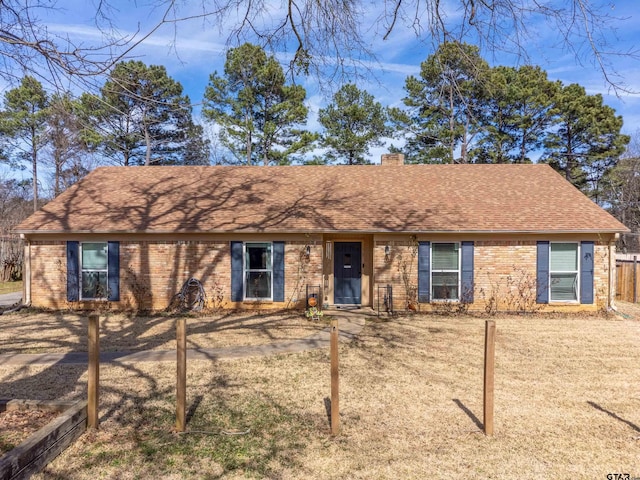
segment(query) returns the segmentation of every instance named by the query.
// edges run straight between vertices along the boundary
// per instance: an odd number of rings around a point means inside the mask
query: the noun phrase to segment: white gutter
[[[443,234],[469,235],[490,234],[545,235],[572,234],[613,234],[618,235],[623,230],[597,230],[593,229],[583,230],[467,230],[406,230],[402,231],[394,230],[334,230],[230,230],[226,231],[210,230],[85,230],[20,230],[21,236],[35,234],[40,235],[77,234],[109,235],[132,234],[152,234],[156,235],[171,234],[221,234],[225,235],[236,234],[268,234],[272,235],[287,234],[345,234],[349,235],[366,234],[396,234],[403,235],[410,234],[414,235]]]
[[[613,240],[609,242],[609,271],[608,294],[608,307],[614,311],[618,311],[615,305],[615,301],[617,286],[616,284],[617,282],[616,261],[615,256],[615,244],[618,239],[620,235],[616,233]]]
[[[20,238],[24,241],[23,260],[23,302],[21,302],[25,305],[31,305],[31,247],[30,240],[25,238],[25,234],[20,234]]]

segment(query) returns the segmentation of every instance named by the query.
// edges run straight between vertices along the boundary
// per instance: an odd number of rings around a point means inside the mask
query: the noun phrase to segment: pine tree
[[[368,163],[365,157],[369,152],[370,147],[383,145],[380,138],[388,133],[386,111],[379,102],[375,102],[374,97],[367,92],[359,90],[355,84],[346,84],[333,96],[333,102],[319,112],[319,121],[325,130],[321,138],[321,146],[328,148],[328,158],[334,162],[341,160],[350,165]]]
[[[565,178],[597,201],[600,193],[600,182],[616,163],[630,140],[629,136],[621,134],[623,122],[622,117],[615,115],[615,110],[603,104],[602,95],[587,95],[584,87],[577,84],[571,84],[560,89],[554,103],[553,113],[555,117],[553,130],[546,138],[543,159],[565,176]]]
[[[69,92],[61,94],[54,94],[51,98],[47,120],[47,128],[48,148],[54,169],[53,177],[54,181],[53,189],[56,196],[88,173],[90,168],[86,161],[89,151],[84,135],[85,128],[80,115],[80,102],[72,98]]]
[[[123,165],[183,165],[185,147],[191,140],[188,135],[196,135],[202,132],[193,128],[192,109],[189,98],[183,94],[183,89],[180,83],[169,77],[164,66],[153,65],[149,66],[139,61],[130,61],[117,64],[102,88],[100,98],[83,94],[84,111],[91,118],[95,131],[94,141],[104,155]]]
[[[547,75],[540,67],[526,66],[519,68],[499,66],[491,69],[484,91],[484,100],[482,104],[482,134],[477,146],[471,154],[476,163],[530,163],[535,153],[541,149],[553,119],[551,111],[555,97],[560,86],[560,82],[553,82],[547,79]]]
[[[302,128],[307,119],[308,109],[304,104],[306,92],[301,85],[286,85],[283,69],[273,57],[267,56],[263,49],[258,46],[247,43],[239,47],[228,50],[223,75],[213,72],[205,92],[205,106],[202,114],[208,119],[217,123],[221,129],[220,137],[222,142],[240,162],[249,165],[289,164],[293,155],[303,153],[308,150],[316,137]]]
[[[12,165],[21,167],[25,163],[30,164],[32,176],[33,206],[35,212],[38,208],[38,173],[39,153],[46,143],[46,122],[49,106],[49,98],[42,86],[35,78],[27,76],[22,79],[20,86],[6,92],[4,99],[4,109],[0,113],[0,137],[5,155]]]
[[[469,159],[468,153],[477,133],[480,120],[483,95],[482,90],[484,79],[488,73],[488,64],[480,57],[478,47],[458,42],[442,43],[437,51],[421,64],[420,78],[411,76],[406,79],[405,88],[407,95],[403,100],[406,109],[391,109],[391,115],[397,130],[405,136],[408,161],[415,163],[467,163]],[[459,148],[460,156],[456,159],[456,153]]]

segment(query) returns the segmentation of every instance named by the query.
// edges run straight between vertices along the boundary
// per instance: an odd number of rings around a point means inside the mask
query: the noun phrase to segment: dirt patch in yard
[[[29,409],[14,410],[0,411],[0,456],[16,447],[39,429],[43,427],[59,415],[59,412],[49,410]]]
[[[387,320],[369,321],[357,339],[340,345],[340,436],[330,437],[326,403],[330,393],[330,357],[327,349],[269,357],[219,361],[189,361],[187,386],[188,419],[187,434],[175,434],[175,366],[166,363],[106,364],[101,369],[100,431],[86,433],[36,478],[87,480],[98,478],[206,478],[369,479],[424,478],[477,479],[604,478],[613,473],[628,473],[630,478],[640,477],[640,403],[637,386],[640,382],[640,321],[630,316],[494,316],[497,325],[494,437],[485,437],[482,432],[482,406],[484,317],[415,315]],[[72,400],[86,396],[86,367],[73,365],[31,366],[4,365],[0,373],[0,397],[26,396],[26,392],[37,392],[44,397]]]
[[[617,313],[620,317],[631,319],[640,320],[640,304],[636,304],[629,302],[616,301],[616,305]]]
[[[308,321],[303,312],[269,313],[241,312],[209,316],[187,315],[188,348],[215,348],[239,345],[254,345],[305,337],[324,329],[328,324],[328,317],[318,321]],[[79,314],[60,312],[42,312],[24,310],[0,317],[0,353],[33,353],[81,351],[87,351],[88,316]],[[100,347],[102,351],[170,350],[176,348],[176,316],[160,315],[139,317],[116,313],[100,314]]]

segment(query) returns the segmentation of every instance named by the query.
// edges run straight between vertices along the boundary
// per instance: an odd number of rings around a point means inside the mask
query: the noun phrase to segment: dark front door
[[[361,256],[361,244],[357,242],[335,242],[334,267],[334,304],[344,304],[357,305],[361,303],[361,275],[362,271]]]

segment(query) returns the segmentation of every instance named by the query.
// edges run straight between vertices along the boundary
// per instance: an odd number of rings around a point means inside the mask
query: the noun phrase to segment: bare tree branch
[[[382,0],[376,3],[365,0],[288,0],[281,2],[261,0],[151,0],[151,12],[157,20],[128,34],[119,34],[115,24],[116,10],[109,0],[99,0],[92,15],[95,25],[104,36],[99,45],[86,45],[68,35],[56,35],[48,30],[42,19],[56,4],[47,0],[3,0],[0,4],[0,77],[13,82],[27,73],[57,85],[71,78],[81,82],[104,74],[162,27],[200,20],[209,28],[217,28],[226,38],[227,45],[231,47],[247,42],[257,43],[272,53],[289,53],[291,75],[301,72],[314,75],[326,82],[358,79],[359,75],[370,75],[370,66],[377,63],[376,50],[404,29],[410,29],[418,39],[430,45],[433,52],[444,42],[456,41],[479,45],[484,53],[507,52],[518,55],[527,62],[537,32],[533,27],[542,21],[557,32],[560,47],[573,54],[578,62],[590,61],[602,74],[604,81],[617,93],[628,91],[623,80],[613,67],[612,58],[618,55],[639,59],[638,51],[615,51],[614,26],[621,20],[591,0],[450,0]]]

